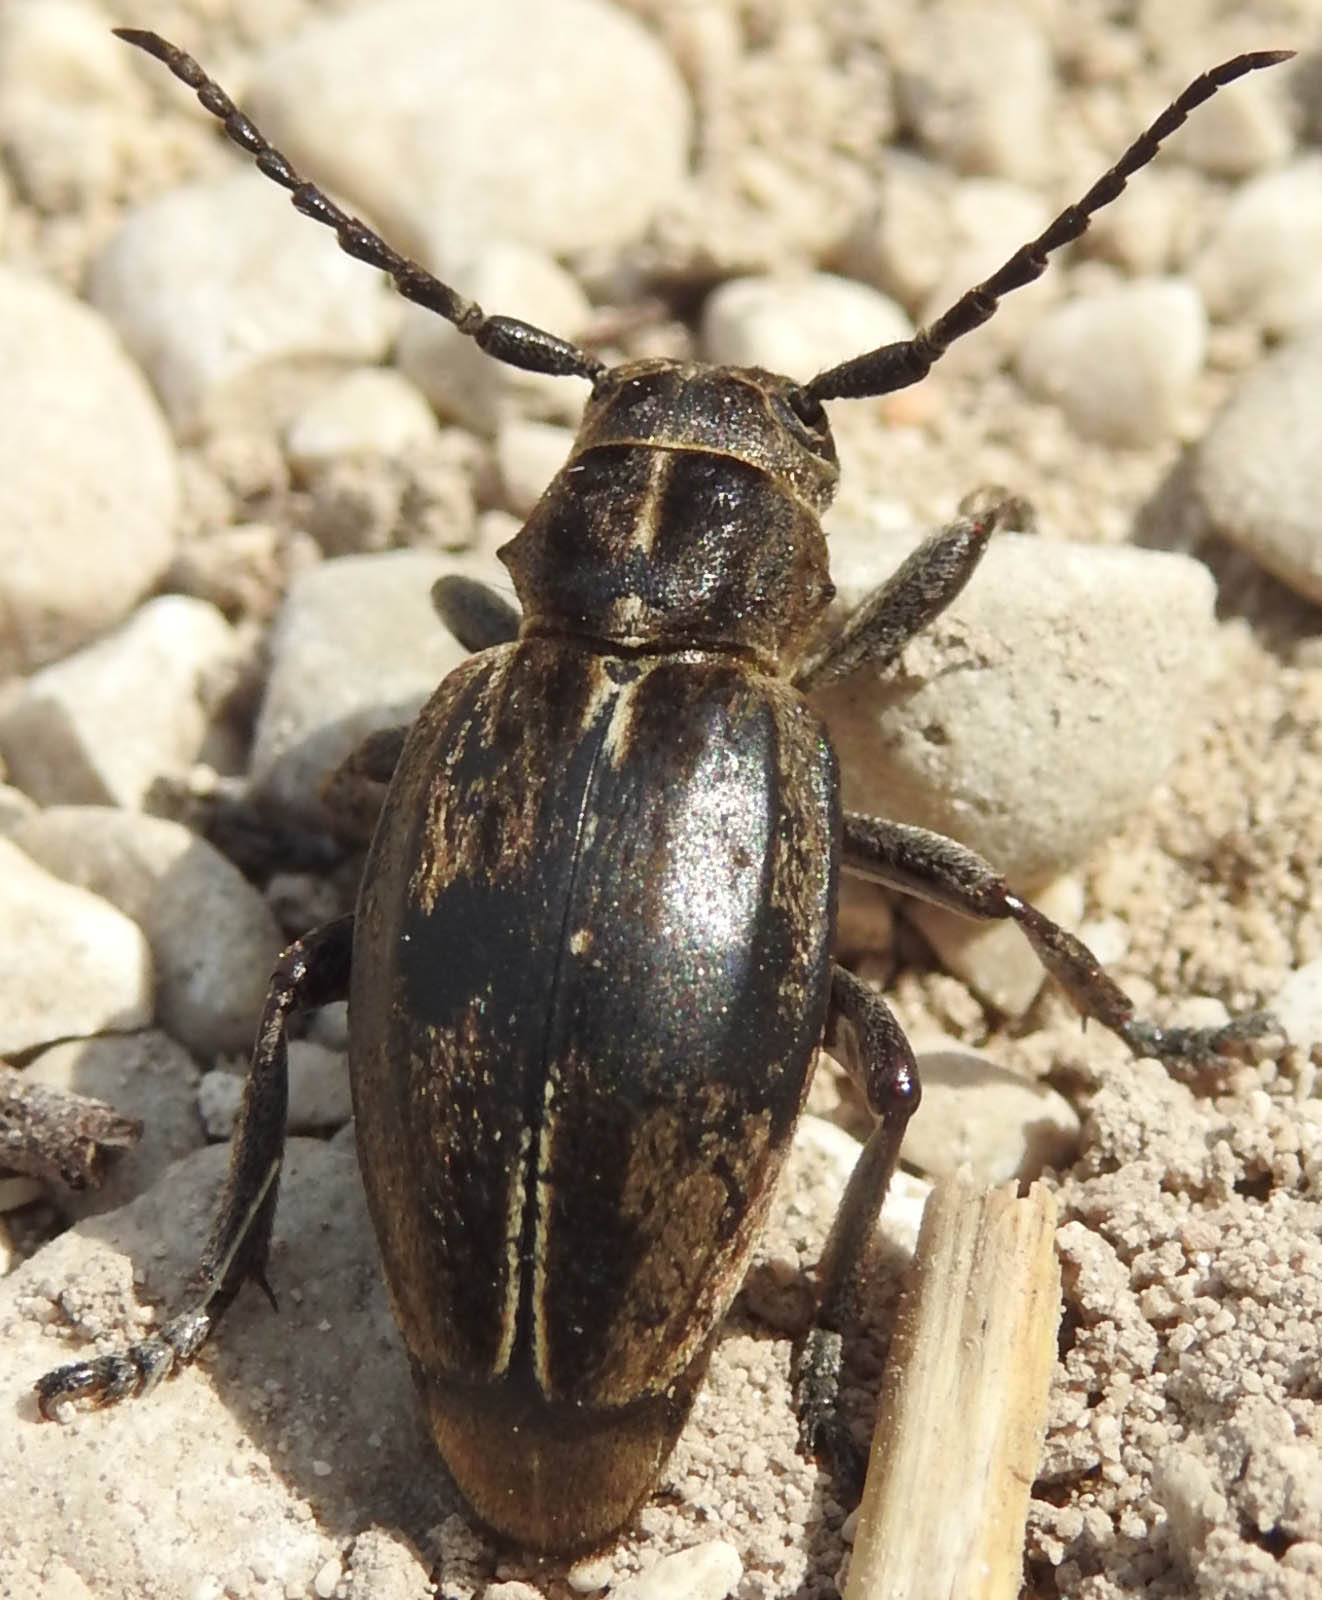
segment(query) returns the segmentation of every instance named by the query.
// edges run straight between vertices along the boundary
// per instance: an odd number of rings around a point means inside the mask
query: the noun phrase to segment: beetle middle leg
[[[177,1367],[191,1363],[246,1279],[257,1281],[274,1302],[265,1271],[284,1149],[288,1086],[286,1035],[291,1016],[347,997],[354,918],[346,915],[304,936],[285,951],[276,967],[264,1006],[233,1141],[227,1181],[207,1245],[192,1279],[184,1308],[155,1335],[113,1354],[63,1366],[44,1375],[35,1385],[42,1413],[48,1416],[66,1399],[99,1407],[150,1389]]]
[[[800,1352],[796,1381],[801,1449],[826,1455],[846,1499],[861,1489],[862,1459],[836,1413],[843,1329],[851,1313],[863,1258],[873,1234],[899,1157],[903,1136],[921,1098],[917,1066],[910,1044],[882,996],[838,964],[832,970],[826,1042],[862,1091],[878,1122],[855,1163],[818,1266],[820,1294],[816,1318]]]
[[[1042,963],[1084,1019],[1093,1018],[1123,1039],[1138,1056],[1153,1056],[1167,1063],[1196,1065],[1219,1057],[1243,1055],[1251,1041],[1279,1031],[1279,1025],[1268,1012],[1245,1014],[1217,1028],[1165,1028],[1136,1016],[1134,1005],[1082,942],[1012,891],[1005,879],[975,852],[938,833],[910,825],[846,813],[843,829],[842,864],[848,871],[978,921],[1012,919],[1021,928]]]

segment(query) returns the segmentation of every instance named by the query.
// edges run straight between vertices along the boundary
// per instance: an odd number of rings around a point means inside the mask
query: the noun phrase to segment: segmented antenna
[[[300,213],[332,229],[344,252],[387,273],[403,297],[444,317],[496,359],[532,372],[583,377],[595,383],[608,370],[602,362],[569,342],[518,319],[486,313],[417,263],[395,251],[360,219],[343,211],[315,185],[305,180],[192,57],[151,31],[116,27],[114,35],[161,61],[173,75],[195,92],[202,107],[220,121],[227,136],[253,159],[260,171],[289,192],[292,203]]]
[[[879,396],[898,390],[920,381],[953,342],[977,328],[993,316],[1001,297],[1036,280],[1046,268],[1049,255],[1084,234],[1093,215],[1116,199],[1134,174],[1154,158],[1161,143],[1186,121],[1191,112],[1228,84],[1250,72],[1291,59],[1293,50],[1244,53],[1199,76],[1168,106],[1078,202],[1066,207],[1036,238],[1021,248],[987,279],[970,289],[933,323],[909,339],[884,345],[829,369],[804,386],[808,395],[817,400]]]
[[[177,78],[194,91],[203,107],[220,121],[227,136],[253,158],[260,172],[287,190],[297,211],[333,230],[344,252],[386,273],[404,297],[444,317],[496,359],[536,373],[579,376],[595,383],[608,371],[603,362],[565,340],[516,318],[488,314],[415,262],[399,254],[361,220],[346,213],[313,184],[305,180],[192,57],[151,31],[116,27],[114,34],[162,62]],[[932,324],[906,340],[883,345],[819,374],[802,391],[816,401],[884,395],[921,381],[952,343],[988,321],[1005,295],[1036,280],[1044,271],[1051,254],[1082,236],[1095,214],[1120,196],[1130,177],[1154,158],[1160,145],[1218,90],[1246,74],[1291,59],[1293,50],[1244,53],[1199,76],[1169,105],[1077,203],[1067,206],[1036,238],[1022,247],[988,278],[969,290]]]

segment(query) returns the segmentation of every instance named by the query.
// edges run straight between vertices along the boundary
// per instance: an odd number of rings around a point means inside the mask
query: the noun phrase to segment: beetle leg
[[[1154,1056],[1169,1064],[1199,1064],[1215,1058],[1251,1054],[1251,1042],[1280,1032],[1280,1025],[1269,1013],[1257,1012],[1235,1018],[1223,1026],[1206,1028],[1166,1028],[1135,1016],[1134,1005],[1082,942],[1046,917],[1030,903],[1013,893],[1003,877],[976,853],[938,833],[913,826],[846,813],[843,831],[842,865],[851,872],[976,920],[1012,919],[1020,926],[1042,963],[1084,1019],[1093,1018],[1123,1039],[1138,1056]]]
[[[437,580],[431,588],[431,603],[444,625],[467,650],[474,652],[517,640],[522,619],[520,611],[489,585],[452,573]]]
[[[327,774],[321,785],[320,797],[334,833],[351,842],[369,843],[382,805],[384,786],[389,784],[409,730],[407,725],[376,730],[367,735],[349,756]]]
[[[826,1454],[843,1491],[861,1488],[861,1457],[835,1412],[842,1348],[841,1328],[850,1315],[861,1266],[895,1169],[906,1128],[919,1103],[921,1091],[912,1048],[884,999],[845,968],[833,966],[826,1041],[865,1095],[869,1107],[879,1120],[855,1164],[818,1266],[821,1291],[816,1320],[805,1341],[798,1364],[796,1381],[801,1448]]]
[[[958,519],[920,544],[848,618],[841,631],[798,667],[792,679],[798,689],[809,691],[850,675],[867,666],[878,672],[893,662],[916,635],[950,605],[964,587],[980,562],[993,532],[1031,523],[1031,507],[1001,489],[976,491],[962,502]]]
[[[191,1281],[185,1307],[156,1335],[113,1354],[60,1367],[44,1375],[35,1385],[42,1413],[50,1418],[61,1401],[80,1401],[96,1408],[149,1389],[176,1368],[193,1360],[246,1278],[255,1279],[275,1302],[264,1276],[284,1147],[288,1090],[286,1034],[291,1015],[347,997],[354,918],[346,915],[305,936],[285,950],[275,970],[260,1021],[233,1142],[228,1176],[208,1243]]]

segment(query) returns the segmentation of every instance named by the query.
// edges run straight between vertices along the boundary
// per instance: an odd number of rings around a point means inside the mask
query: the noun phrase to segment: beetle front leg
[[[922,542],[880,586],[849,616],[840,633],[798,667],[792,681],[800,690],[810,691],[869,667],[878,672],[896,660],[908,643],[953,602],[972,576],[994,531],[1029,522],[1032,514],[1024,502],[999,490],[983,490],[966,497],[957,520]]]
[[[73,1400],[96,1408],[148,1390],[174,1369],[193,1360],[246,1279],[258,1281],[274,1303],[265,1270],[284,1147],[288,1092],[286,1034],[291,1015],[347,997],[354,918],[346,915],[308,934],[285,950],[274,972],[260,1022],[233,1141],[229,1172],[210,1237],[191,1282],[185,1308],[156,1334],[119,1352],[52,1370],[34,1384],[42,1413],[51,1418],[60,1403]]]
[[[430,593],[431,603],[444,625],[467,650],[474,652],[517,640],[522,619],[519,610],[488,585],[460,575],[447,575],[434,582]]]
[[[912,1048],[883,997],[839,965],[833,967],[826,1042],[864,1094],[868,1105],[879,1120],[859,1156],[844,1193],[818,1267],[821,1290],[816,1320],[806,1339],[798,1361],[796,1381],[801,1449],[827,1455],[845,1493],[861,1488],[861,1460],[836,1411],[842,1348],[841,1330],[852,1309],[861,1267],[897,1164],[903,1137],[922,1095]]]
[[[1243,1057],[1249,1042],[1279,1032],[1279,1024],[1268,1012],[1244,1014],[1217,1028],[1166,1028],[1136,1016],[1133,1003],[1084,944],[1011,890],[1004,878],[976,853],[938,833],[913,826],[846,813],[843,832],[842,864],[853,873],[978,921],[1012,919],[1021,928],[1045,968],[1084,1019],[1093,1018],[1123,1039],[1138,1056],[1153,1056],[1168,1064],[1196,1064],[1220,1057]]]

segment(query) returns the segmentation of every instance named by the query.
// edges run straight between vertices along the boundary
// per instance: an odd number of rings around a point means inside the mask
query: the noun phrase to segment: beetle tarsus
[[[1133,1003],[1083,942],[1012,891],[1003,877],[975,852],[938,833],[910,825],[846,813],[842,865],[860,876],[978,921],[1009,919],[1017,923],[1042,963],[1085,1021],[1092,1018],[1123,1039],[1138,1056],[1154,1056],[1173,1068],[1213,1065],[1256,1053],[1268,1039],[1282,1035],[1279,1023],[1266,1012],[1255,1012],[1211,1028],[1167,1028],[1135,1016]]]
[[[150,1391],[165,1377],[194,1358],[211,1331],[213,1319],[207,1312],[192,1310],[175,1317],[160,1333],[113,1353],[88,1361],[68,1364],[43,1375],[34,1386],[42,1414],[53,1421],[64,1404],[71,1404],[77,1409],[99,1409]]]
[[[1118,1030],[1136,1055],[1158,1058],[1169,1068],[1195,1068],[1223,1064],[1228,1060],[1251,1061],[1259,1058],[1264,1051],[1284,1043],[1285,1032],[1278,1018],[1269,1011],[1257,1011],[1236,1016],[1224,1024],[1205,1027],[1165,1027],[1140,1019],[1133,1019]]]
[[[821,1460],[830,1472],[838,1501],[851,1508],[861,1496],[867,1458],[839,1413],[839,1393],[844,1341],[839,1333],[819,1326],[810,1330],[803,1343],[795,1367],[795,1399],[799,1422],[799,1448],[802,1454]]]
[[[229,1172],[211,1235],[192,1279],[186,1307],[156,1335],[94,1360],[69,1364],[44,1375],[35,1384],[40,1410],[49,1418],[65,1400],[94,1410],[150,1389],[166,1375],[193,1360],[246,1279],[256,1280],[276,1306],[265,1270],[283,1152],[288,1091],[286,1033],[290,1016],[346,996],[354,919],[345,916],[305,936],[285,950],[276,967],[257,1032],[257,1040],[234,1135]]]

